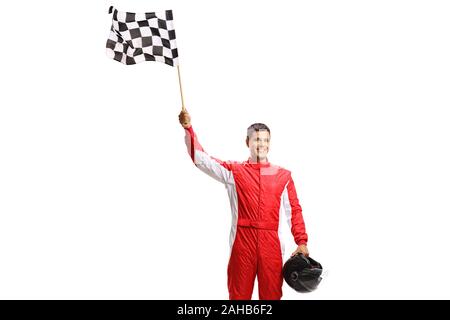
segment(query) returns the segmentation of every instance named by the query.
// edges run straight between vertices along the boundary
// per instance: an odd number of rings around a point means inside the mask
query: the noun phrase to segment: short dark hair
[[[270,130],[268,126],[262,123],[255,123],[251,125],[250,125],[247,130],[247,138],[251,138],[249,137],[254,133],[252,132],[264,131],[268,131],[270,135]]]

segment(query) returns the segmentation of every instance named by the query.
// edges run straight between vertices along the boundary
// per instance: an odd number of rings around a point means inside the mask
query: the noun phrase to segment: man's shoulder
[[[271,162],[269,167],[264,167],[261,169],[263,174],[276,176],[278,181],[278,182],[283,184],[287,182],[290,179],[291,175],[291,171],[282,166],[272,163]]]
[[[283,173],[290,174],[291,174],[291,171],[284,167],[283,166],[271,163],[271,166],[275,168],[281,172]]]

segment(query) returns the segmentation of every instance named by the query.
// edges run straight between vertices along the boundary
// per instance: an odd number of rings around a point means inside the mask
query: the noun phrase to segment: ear
[[[248,148],[249,146],[249,137],[246,138],[246,144]]]

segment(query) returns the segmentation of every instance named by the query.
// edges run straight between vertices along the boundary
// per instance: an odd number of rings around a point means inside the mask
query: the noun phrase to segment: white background
[[[106,57],[105,45],[111,23],[108,7],[113,3],[119,10],[140,12],[173,9],[179,49],[185,101],[199,139],[208,153],[224,160],[246,160],[249,154],[244,142],[247,126],[255,122],[264,122],[273,130],[269,161],[292,170],[310,239],[310,255],[322,263],[328,272],[318,291],[301,295],[284,285],[284,299],[386,299],[449,298],[450,153],[449,149],[450,65],[450,4],[446,1],[170,1],[4,1],[0,6],[1,15],[0,70],[1,92],[0,127],[0,299],[228,299],[226,272],[229,251],[228,240],[231,217],[225,187],[193,167],[184,144],[184,132],[177,120],[181,106],[176,69],[161,63],[143,63],[128,67]],[[296,248],[291,235],[286,233],[287,255]]]

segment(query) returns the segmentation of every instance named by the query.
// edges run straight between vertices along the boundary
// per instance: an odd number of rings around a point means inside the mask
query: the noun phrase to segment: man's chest
[[[255,168],[243,167],[233,172],[235,180],[236,186],[241,192],[249,193],[253,193],[282,196],[281,195],[289,179],[289,174],[287,170],[280,169],[279,167],[269,167]]]

